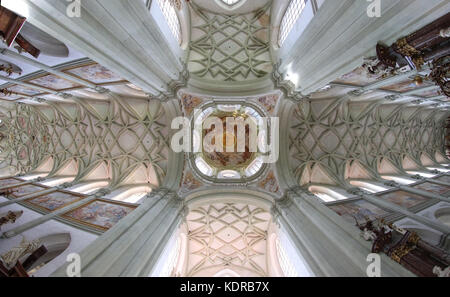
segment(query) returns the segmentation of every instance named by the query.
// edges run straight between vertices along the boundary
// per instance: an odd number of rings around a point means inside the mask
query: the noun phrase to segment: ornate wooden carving
[[[446,96],[450,97],[450,56],[448,55],[435,61],[434,61],[432,70],[430,74],[430,76],[435,83],[440,87],[442,91]]]
[[[26,20],[26,18],[19,16],[13,12],[5,8],[0,6],[0,32],[9,48],[14,41],[19,33]]]
[[[33,57],[38,58],[40,54],[40,50],[35,47],[29,42],[20,34],[19,33],[16,39],[17,44],[21,47],[20,48],[24,50],[33,56]]]
[[[0,277],[29,277],[27,270],[29,270],[41,257],[45,255],[48,251],[46,247],[42,245],[42,246],[35,251],[29,256],[26,259],[22,264],[19,260],[11,269],[7,269],[4,265],[0,260]]]
[[[390,47],[377,46],[377,53],[379,60],[388,66],[392,66],[395,63],[402,67],[399,57],[394,54],[395,53],[399,54],[400,56],[410,60],[415,68],[421,68],[426,62],[438,59],[449,54],[449,44],[448,37],[446,33],[450,26],[450,13],[447,14],[438,19],[430,24],[411,34],[398,40]]]
[[[15,212],[10,211],[4,216],[0,217],[0,227],[6,224],[11,223],[15,223],[15,222],[19,216],[20,217],[23,213],[23,211]]]
[[[363,225],[357,225],[363,233],[365,239],[373,242],[372,249],[373,254],[382,252],[418,276],[427,277],[436,277],[436,267],[440,270],[447,270],[450,264],[450,255],[444,251],[425,242],[416,233],[396,228],[393,224],[388,225],[381,221],[368,221]]]

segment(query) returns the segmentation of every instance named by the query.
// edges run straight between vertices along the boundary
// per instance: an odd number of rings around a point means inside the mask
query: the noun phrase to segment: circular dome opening
[[[205,177],[217,180],[223,179],[228,181],[233,180],[243,181],[252,178],[260,172],[264,167],[264,163],[259,150],[261,139],[265,140],[264,133],[260,127],[260,120],[263,116],[255,108],[242,104],[215,104],[204,107],[201,112],[197,113],[194,117],[193,122],[195,127],[193,133],[194,156],[192,160],[198,172]]]

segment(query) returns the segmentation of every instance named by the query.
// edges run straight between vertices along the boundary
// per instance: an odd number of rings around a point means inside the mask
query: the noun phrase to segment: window
[[[437,175],[438,174],[433,174],[421,172],[411,171],[407,171],[408,174],[415,175],[419,175],[425,178],[431,178]]]
[[[172,276],[172,274],[177,263],[181,249],[181,241],[179,237],[178,237],[174,245],[167,256],[167,257],[164,268],[162,270],[159,276],[162,277],[168,277]]]
[[[235,4],[240,1],[242,0],[221,0],[222,2],[230,6],[234,5]]]
[[[235,171],[231,170],[226,170],[219,172],[218,177],[218,178],[223,179],[239,179],[241,177],[239,173]]]
[[[143,197],[147,195],[147,192],[140,192],[133,194],[128,197],[122,201],[129,203],[136,203],[140,201]]]
[[[159,5],[163,14],[172,33],[176,40],[180,43],[181,43],[181,28],[179,20],[174,7],[172,5],[169,0],[158,0]]]
[[[314,195],[318,197],[325,202],[332,202],[338,200],[334,198],[327,194],[318,192],[313,192]]]
[[[277,237],[276,242],[276,248],[278,260],[285,277],[298,277],[299,275],[297,271],[294,266],[290,260],[286,251],[282,245],[279,239]]]
[[[376,185],[371,183],[359,181],[350,181],[350,184],[370,193],[375,193],[382,192],[388,190],[387,188]]]
[[[427,167],[428,170],[435,170],[446,173],[446,172],[450,172],[450,171],[449,169],[439,168]]]
[[[281,47],[284,42],[304,9],[306,4],[306,0],[292,0],[289,5],[284,16],[280,27],[279,38],[278,42],[280,47]]]
[[[195,162],[198,169],[204,174],[208,176],[211,176],[214,172],[214,170],[206,163],[202,157],[198,157]]]
[[[325,187],[317,186],[312,186],[308,188],[310,192],[319,198],[325,203],[332,202],[340,200],[345,200],[349,198],[335,191]]]
[[[246,176],[252,176],[256,174],[262,167],[264,163],[262,159],[259,157],[258,157],[246,168],[245,172]]]
[[[398,183],[402,185],[406,185],[411,184],[417,182],[416,180],[409,179],[397,177],[395,176],[382,176],[383,179],[390,180]]]

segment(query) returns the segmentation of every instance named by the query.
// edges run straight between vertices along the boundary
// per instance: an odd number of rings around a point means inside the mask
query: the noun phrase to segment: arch
[[[227,10],[234,10],[240,7],[244,4],[245,4],[246,0],[215,0],[216,3],[221,7]]]
[[[303,173],[300,180],[300,186],[303,186],[307,184],[314,183],[322,184],[337,185],[337,183],[330,175],[326,169],[324,169],[320,163],[312,163],[311,167],[309,164],[305,167]]]
[[[40,165],[32,172],[40,173],[44,173],[44,172],[48,174],[52,169],[55,163],[53,157],[52,158],[51,156],[46,159],[42,161]]]
[[[185,203],[187,208],[190,209],[200,206],[212,203],[220,203],[225,202],[238,203],[242,203],[251,204],[259,207],[269,212],[274,203],[274,198],[270,195],[264,192],[259,192],[259,191],[244,189],[246,190],[227,188],[225,187],[220,189],[211,189],[203,190],[190,194],[185,197]]]
[[[363,165],[358,161],[355,160],[347,162],[345,173],[345,179],[371,179],[377,177],[372,175],[368,168]]]
[[[55,172],[55,176],[61,175],[65,176],[69,175],[72,176],[76,176],[79,170],[78,165],[78,163],[76,159],[71,159],[67,161],[60,165],[60,168]]]

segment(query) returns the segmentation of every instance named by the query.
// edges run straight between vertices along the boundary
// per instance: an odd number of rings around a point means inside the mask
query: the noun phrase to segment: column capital
[[[45,178],[41,177],[38,177],[34,179],[33,178],[32,182],[41,182],[45,181]]]
[[[389,187],[397,188],[400,187],[400,184],[396,183],[398,182],[392,181],[387,181],[383,183],[385,185]]]
[[[410,178],[417,180],[424,180],[426,179],[422,176],[418,174],[410,176]]]
[[[102,188],[95,192],[94,196],[98,198],[100,198],[111,193],[111,189],[107,188]]]
[[[357,187],[354,187],[347,189],[347,193],[351,194],[352,195],[361,196],[366,195],[370,195],[373,193],[370,193],[361,189]]]
[[[60,185],[59,185],[55,187],[59,190],[63,190],[71,187],[75,184],[67,182],[65,183],[64,183]]]
[[[145,198],[151,198],[151,199],[157,196],[160,196],[160,198],[167,197],[174,197],[174,195],[178,195],[175,192],[169,189],[161,187],[161,188],[154,189],[145,196]]]

